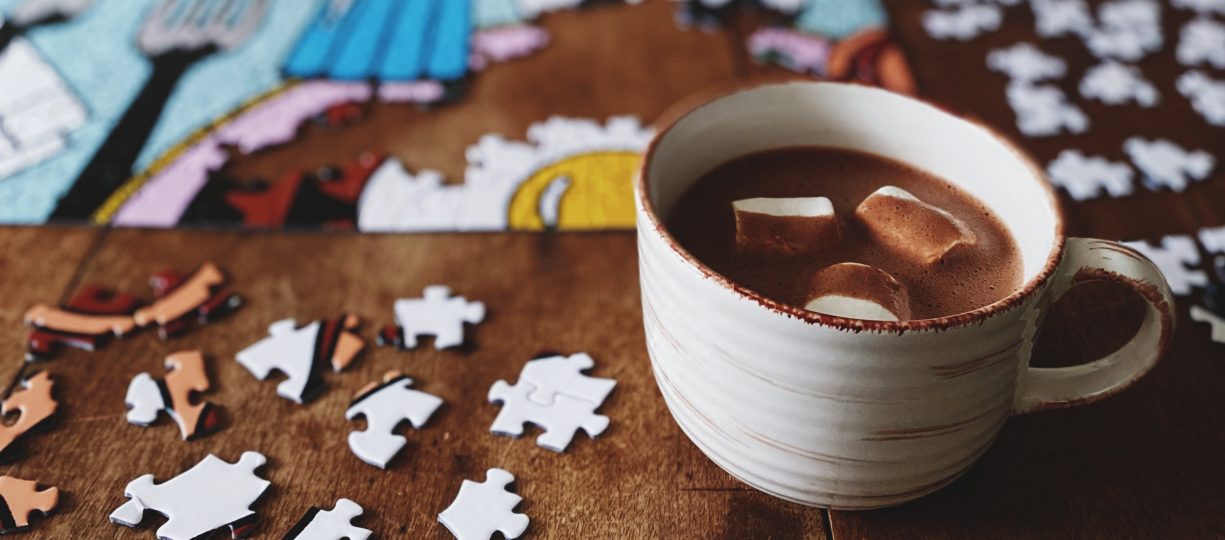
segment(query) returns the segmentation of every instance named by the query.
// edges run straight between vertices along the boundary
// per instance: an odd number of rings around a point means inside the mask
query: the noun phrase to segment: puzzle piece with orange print
[[[44,370],[22,381],[19,388],[0,404],[0,415],[9,415],[15,412],[19,415],[14,423],[0,426],[0,454],[11,448],[13,444],[25,434],[53,415],[57,408],[57,403],[52,395],[53,381]]]
[[[211,262],[206,262],[186,278],[174,270],[166,270],[154,275],[149,281],[157,298],[152,304],[136,310],[133,315],[134,322],[141,328],[157,324],[159,336],[164,339],[182,334],[191,326],[193,316],[198,324],[206,324],[236,310],[242,303],[241,297],[226,288],[227,278],[221,269]]]
[[[34,511],[38,511],[45,516],[55,509],[59,501],[59,489],[53,486],[43,490],[37,490],[37,481],[23,480],[8,476],[0,476],[0,498],[6,510],[0,516],[0,535],[24,531],[29,528],[29,518]]]
[[[181,351],[169,355],[164,362],[169,372],[162,380],[156,380],[145,371],[134,377],[128,388],[125,401],[129,408],[127,418],[130,423],[147,427],[155,422],[159,413],[164,411],[175,420],[185,441],[212,433],[221,427],[220,409],[209,402],[193,403],[193,393],[203,393],[210,388],[204,357],[200,351]]]
[[[63,346],[93,351],[105,344],[111,338],[124,337],[136,328],[132,315],[142,302],[130,294],[110,290],[97,285],[84,286],[66,303],[58,307],[45,304],[37,304],[25,312],[24,321],[33,328],[27,339],[27,359],[44,359],[50,357],[58,347]]]

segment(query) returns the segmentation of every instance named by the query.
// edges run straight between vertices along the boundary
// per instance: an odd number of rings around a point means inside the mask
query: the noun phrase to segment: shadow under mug
[[[1173,333],[1172,296],[1157,267],[1135,251],[1110,241],[1064,237],[1057,200],[1039,168],[1017,148],[989,130],[920,101],[870,87],[836,83],[806,82],[766,85],[727,95],[693,109],[660,132],[648,150],[636,187],[640,275],[646,339],[656,381],[673,417],[689,438],[722,469],[759,490],[802,504],[844,509],[870,509],[910,501],[945,486],[970,467],[989,447],[1010,415],[1093,402],[1129,386],[1155,366]],[[688,254],[663,226],[669,213],[685,190],[709,170],[736,157],[773,148],[810,145],[852,149],[893,158],[952,182],[990,206],[1017,241],[1023,264],[1023,285],[1009,297],[973,311],[943,318],[898,322],[854,320],[820,314],[772,301],[725,279]],[[1148,301],[1145,318],[1135,337],[1118,351],[1085,365],[1060,368],[1030,368],[1032,347],[1049,305],[1075,284],[1105,279],[1127,285]]]

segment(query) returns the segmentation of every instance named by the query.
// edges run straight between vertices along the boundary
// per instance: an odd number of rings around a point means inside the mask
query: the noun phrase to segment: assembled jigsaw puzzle
[[[500,405],[501,409],[490,429],[495,434],[517,437],[524,435],[524,425],[529,424],[540,427],[544,432],[535,440],[539,446],[559,453],[565,451],[577,431],[581,429],[593,438],[603,433],[610,423],[608,417],[595,413],[615,386],[615,381],[587,376],[582,372],[595,366],[592,358],[583,352],[567,357],[555,356],[530,360],[522,369],[518,383],[513,386],[502,380],[496,381],[489,391],[488,398],[490,403]]]

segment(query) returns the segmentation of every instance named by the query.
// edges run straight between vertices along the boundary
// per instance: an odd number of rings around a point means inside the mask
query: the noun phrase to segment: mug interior
[[[788,146],[821,146],[856,150],[901,161],[957,185],[990,207],[1015,239],[1021,255],[1024,285],[1009,298],[1029,290],[1054,268],[1062,242],[1061,221],[1055,195],[1034,163],[998,134],[921,101],[868,86],[823,82],[797,82],[762,86],[718,98],[687,113],[662,132],[646,155],[641,181],[646,212],[656,220],[656,224],[672,243],[676,242],[662,225],[682,194],[700,178],[723,163],[748,154]]]

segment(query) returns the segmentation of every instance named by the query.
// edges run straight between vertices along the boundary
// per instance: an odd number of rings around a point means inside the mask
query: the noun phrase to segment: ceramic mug
[[[916,100],[874,88],[836,83],[805,82],[762,86],[722,97],[689,111],[659,133],[647,152],[636,186],[639,261],[646,340],[656,381],[673,417],[690,439],[715,463],[749,485],[779,497],[804,504],[843,509],[869,509],[902,503],[940,489],[969,468],[988,448],[1010,415],[1090,403],[1129,386],[1151,369],[1163,353],[1174,330],[1173,299],[1159,269],[1135,251],[1111,241],[1064,237],[1057,198],[1038,167],[1017,148],[986,128]],[[1007,298],[969,312],[943,318],[897,322],[856,320],[819,314],[773,301],[727,280],[698,261],[675,241],[664,225],[679,196],[703,174],[735,157],[775,148],[808,145],[845,148],[893,158],[950,181],[991,207],[1017,241],[1023,263],[1023,285]],[[1135,337],[1118,351],[1084,365],[1060,368],[1030,368],[1031,350],[1049,306],[1075,284],[1095,280],[1115,281],[1132,288],[1148,302],[1145,318]]]

